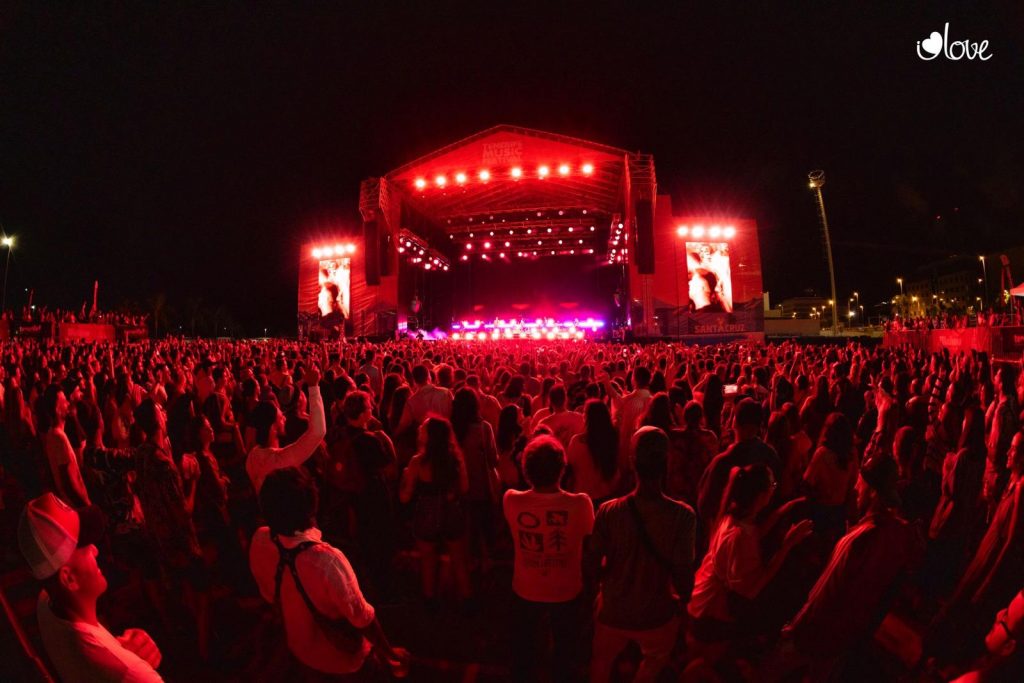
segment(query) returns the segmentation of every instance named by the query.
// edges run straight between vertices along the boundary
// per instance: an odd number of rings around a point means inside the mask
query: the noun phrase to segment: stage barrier
[[[108,324],[68,323],[58,323],[57,328],[57,339],[62,342],[71,341],[105,341],[112,342],[116,340],[116,329],[114,325]]]
[[[1024,326],[1012,327],[983,327],[948,329],[891,331],[884,334],[883,346],[888,347],[907,345],[930,352],[936,352],[946,348],[952,351],[968,350],[983,351],[995,356],[1019,359],[1024,351]]]

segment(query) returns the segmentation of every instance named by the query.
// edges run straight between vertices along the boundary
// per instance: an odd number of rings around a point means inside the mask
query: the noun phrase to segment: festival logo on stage
[[[339,322],[350,317],[350,290],[351,258],[346,258],[319,260],[319,292],[317,305],[322,319],[330,317],[337,318]]]
[[[728,242],[686,242],[687,269],[690,307],[692,311],[699,313],[731,313],[733,309],[732,285]]]

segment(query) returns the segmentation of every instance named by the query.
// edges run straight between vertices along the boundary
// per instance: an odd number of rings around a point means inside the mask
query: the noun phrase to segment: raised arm
[[[312,456],[316,449],[323,440],[326,433],[326,421],[323,402],[319,386],[320,375],[318,370],[314,368],[306,371],[303,380],[309,388],[309,402],[308,406],[310,417],[309,424],[305,432],[293,443],[278,450],[275,457],[275,463],[278,468],[299,466]]]

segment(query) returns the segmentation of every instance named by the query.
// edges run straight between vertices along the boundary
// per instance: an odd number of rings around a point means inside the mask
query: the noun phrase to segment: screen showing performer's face
[[[348,319],[350,310],[350,258],[321,260],[319,264],[319,285],[318,308],[322,317],[339,313]]]
[[[729,248],[728,243],[686,242],[686,248],[689,296],[691,309],[698,312],[731,312],[733,308]]]

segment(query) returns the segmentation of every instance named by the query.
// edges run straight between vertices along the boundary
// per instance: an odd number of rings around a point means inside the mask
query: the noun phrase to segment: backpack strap
[[[314,541],[305,541],[289,549],[283,546],[276,535],[271,535],[271,540],[277,548],[279,553],[279,559],[275,574],[275,581],[274,606],[280,605],[280,594],[284,568],[289,567],[296,587],[310,611],[316,614],[318,613],[313,606],[299,579],[295,563],[295,558],[304,551],[318,543]]]

